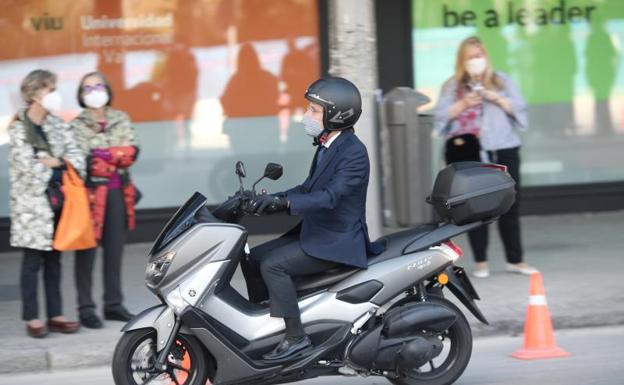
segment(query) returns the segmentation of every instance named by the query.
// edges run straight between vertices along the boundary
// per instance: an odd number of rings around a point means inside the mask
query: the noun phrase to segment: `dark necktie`
[[[315,168],[318,168],[326,152],[327,148],[328,147],[322,146],[321,146],[318,152],[316,160]]]

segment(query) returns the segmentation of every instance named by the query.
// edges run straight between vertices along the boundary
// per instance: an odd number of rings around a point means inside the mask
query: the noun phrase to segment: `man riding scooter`
[[[384,248],[379,244],[370,242],[366,225],[365,210],[370,165],[366,148],[354,133],[354,126],[362,112],[360,93],[354,84],[344,78],[330,77],[317,80],[311,84],[305,94],[309,104],[303,118],[305,133],[314,138],[314,145],[318,145],[307,179],[302,184],[284,192],[270,195],[258,195],[251,203],[251,210],[258,215],[285,211],[292,215],[300,215],[303,219],[298,226],[282,237],[266,243],[252,249],[249,258],[242,261],[241,265],[248,286],[249,300],[258,303],[270,298],[270,316],[284,318],[286,329],[285,337],[273,351],[263,356],[264,360],[280,360],[308,349],[312,345],[302,326],[297,294],[292,278],[322,272],[342,264],[366,269],[368,255],[378,255]]]
[[[280,165],[268,163],[263,176],[247,191],[242,182],[245,172],[242,162],[235,164],[241,189],[211,210],[206,207],[207,197],[196,191],[174,214],[154,242],[146,265],[146,286],[161,301],[133,318],[125,327],[113,355],[113,374],[117,385],[149,384],[153,379],[190,385],[221,384],[271,385],[325,376],[356,375],[385,377],[393,383],[403,385],[430,383],[450,385],[461,375],[469,362],[472,350],[472,334],[466,315],[444,296],[449,291],[481,322],[488,323],[474,301],[480,298],[462,268],[456,265],[462,251],[450,239],[495,220],[512,206],[515,196],[514,181],[501,165],[462,161],[439,172],[429,200],[441,220],[384,236],[379,240],[386,250],[374,256],[382,248],[368,239],[365,218],[365,204],[369,165],[365,147],[351,130],[361,111],[358,90],[345,79],[324,79],[313,84],[307,93],[310,104],[305,127],[321,146],[317,151],[309,176],[300,186],[275,195],[258,194],[254,186],[264,178],[279,180],[283,170]],[[304,218],[300,226],[279,239],[247,252],[248,230],[238,223],[244,216],[285,211]],[[242,263],[250,296],[248,301],[231,284],[238,265]],[[270,298],[270,306],[254,304]]]

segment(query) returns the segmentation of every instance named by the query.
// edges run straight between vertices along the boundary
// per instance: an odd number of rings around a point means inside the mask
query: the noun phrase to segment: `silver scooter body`
[[[283,319],[270,317],[268,306],[251,305],[229,285],[238,264],[248,251],[246,230],[243,226],[215,221],[202,222],[183,218],[194,218],[206,200],[197,192],[179,211],[157,240],[150,256],[146,276],[147,287],[164,303],[140,314],[126,325],[123,331],[153,328],[157,333],[156,351],[161,352],[174,337],[175,332],[194,335],[209,348],[219,368],[224,369],[227,362],[231,370],[218,370],[214,383],[227,383],[250,377],[272,369],[254,367],[220,339],[217,331],[182,324],[178,330],[174,326],[189,311],[203,315],[209,321],[226,328],[248,343],[272,344],[278,342],[284,330]],[[308,332],[308,325],[328,324],[338,330],[341,325],[353,335],[357,335],[359,330],[370,317],[382,315],[396,300],[405,296],[405,290],[446,270],[459,256],[452,248],[438,242],[421,250],[384,258],[365,269],[347,269],[346,277],[331,284],[309,290],[299,301],[302,321]],[[373,293],[365,300],[346,300],[340,294],[370,283],[374,284]],[[176,223],[185,229],[168,243],[162,244],[168,233],[175,230]],[[458,228],[455,232],[465,232]]]
[[[480,299],[464,271],[454,264],[462,253],[449,239],[487,223],[479,221],[461,225],[446,222],[425,225],[381,238],[387,249],[383,253],[371,258],[367,270],[344,266],[322,273],[304,277],[294,282],[298,292],[302,323],[313,344],[311,348],[279,361],[265,361],[262,355],[273,349],[285,335],[283,319],[271,317],[268,304],[253,304],[231,286],[231,280],[241,260],[249,254],[246,229],[236,223],[245,215],[249,215],[248,204],[256,190],[243,190],[244,168],[240,162],[235,167],[242,185],[239,191],[211,212],[205,207],[206,198],[197,192],[176,212],[152,246],[146,271],[146,286],[160,299],[161,304],[145,310],[125,325],[113,362],[113,371],[117,384],[127,384],[126,371],[136,366],[131,351],[136,347],[149,369],[142,369],[140,378],[153,378],[165,372],[172,376],[171,356],[179,356],[178,340],[185,335],[200,345],[206,358],[205,366],[212,384],[241,384],[270,385],[326,375],[381,375],[402,383],[404,374],[429,363],[442,352],[445,337],[455,345],[437,376],[444,376],[444,384],[451,384],[467,366],[472,347],[470,327],[461,311],[444,297],[442,290],[447,287],[478,320],[487,323],[474,301]],[[276,180],[283,173],[280,165],[268,164],[264,176]],[[135,347],[136,338],[150,338],[154,330],[156,341]]]

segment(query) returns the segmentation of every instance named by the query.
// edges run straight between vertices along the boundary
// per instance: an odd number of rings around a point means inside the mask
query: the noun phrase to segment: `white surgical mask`
[[[59,92],[55,90],[55,91],[51,92],[47,94],[42,98],[41,103],[42,107],[49,112],[56,112],[60,110],[62,105],[62,98]]]
[[[323,131],[323,127],[322,127],[320,122],[306,115],[304,115],[302,121],[306,134],[312,137],[316,137],[320,135]]]
[[[87,94],[83,97],[85,105],[91,108],[97,109],[102,107],[108,103],[109,99],[108,93],[106,91],[98,90],[93,90]]]
[[[482,57],[470,59],[465,62],[465,67],[467,72],[472,76],[477,76],[482,75],[485,71],[487,67],[487,61],[483,56]]]

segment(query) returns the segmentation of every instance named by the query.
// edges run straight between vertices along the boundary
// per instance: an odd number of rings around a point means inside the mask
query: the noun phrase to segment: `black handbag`
[[[45,191],[48,201],[53,212],[55,217],[58,217],[61,213],[64,201],[64,195],[62,191],[62,184],[55,180],[51,180],[48,185]]]
[[[447,139],[445,146],[445,158],[446,164],[467,161],[481,161],[480,152],[481,148],[479,140],[474,134],[463,134]]]

